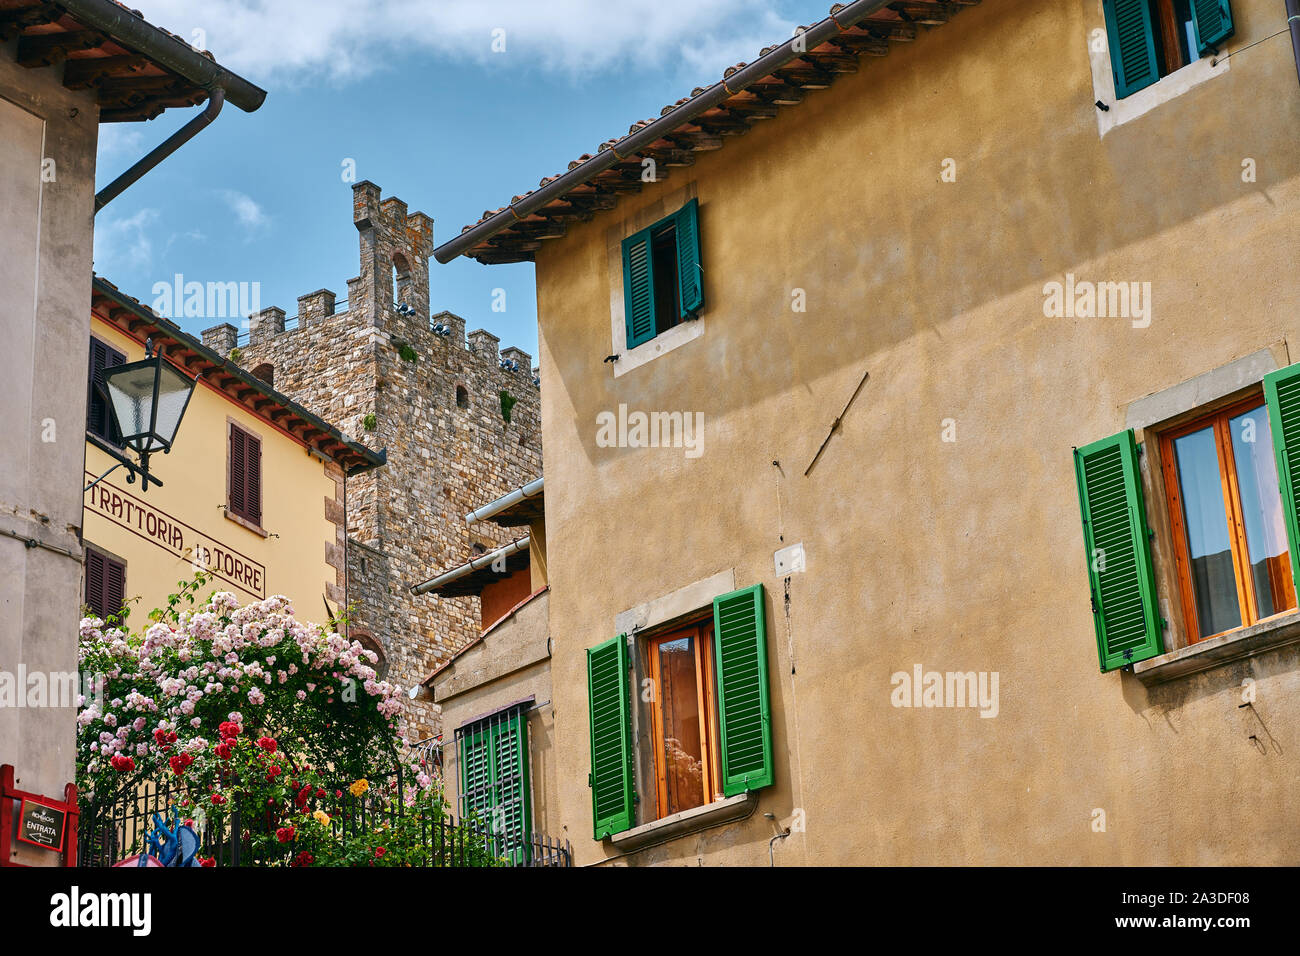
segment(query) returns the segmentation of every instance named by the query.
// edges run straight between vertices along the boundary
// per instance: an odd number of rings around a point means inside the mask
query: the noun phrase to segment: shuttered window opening
[[[633,349],[683,321],[695,317],[703,307],[703,282],[699,240],[698,201],[693,198],[677,212],[624,239],[622,244],[625,302],[626,346]]]
[[[1075,451],[1076,478],[1080,500],[1093,615],[1101,670],[1107,671],[1153,657],[1164,652],[1149,545],[1149,533],[1133,431],[1128,430]]]
[[[260,527],[262,517],[261,441],[258,437],[231,423],[229,427],[228,492],[227,506],[230,512]]]
[[[1123,99],[1206,55],[1215,53],[1221,43],[1233,34],[1234,26],[1229,0],[1103,0],[1109,47],[1117,97]]]
[[[88,371],[87,431],[93,435],[116,446],[121,447],[120,435],[114,423],[104,382],[104,373],[112,368],[126,363],[126,355],[92,336],[90,340]]]
[[[643,808],[647,817],[657,810],[660,816],[716,799],[715,778],[724,798],[770,786],[775,780],[768,675],[764,587],[760,584],[714,598],[711,627],[706,623],[644,637],[637,645],[655,692],[648,705],[655,772],[656,806]],[[593,819],[595,840],[614,835],[635,825],[635,789],[631,730],[629,650],[625,634],[587,650],[590,715]],[[698,643],[711,639],[711,651],[704,653]],[[694,780],[693,773],[704,774],[705,780]]]
[[[125,598],[125,564],[115,560],[91,548],[87,548],[85,555],[85,589],[84,602],[94,616],[107,620],[111,616],[115,618],[120,617]]]
[[[527,713],[521,704],[455,731],[460,762],[460,812],[462,819],[485,831],[493,854],[517,864],[526,863],[531,852],[532,826]]]

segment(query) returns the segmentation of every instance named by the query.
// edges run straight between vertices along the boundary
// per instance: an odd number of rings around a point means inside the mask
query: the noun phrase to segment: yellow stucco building
[[[614,140],[438,248],[435,257],[536,262],[546,479],[551,699],[547,830],[571,838],[578,864],[1280,864],[1300,860],[1295,794],[1300,748],[1300,623],[1291,582],[1300,543],[1295,472],[1300,291],[1293,264],[1300,235],[1300,86],[1283,3],[1273,0],[1183,4],[1082,0],[1004,0],[974,4],[858,0]]]
[[[383,464],[384,456],[358,444],[239,367],[100,278],[94,284],[88,382],[84,518],[86,558],[83,599],[95,613],[114,613],[126,601],[132,627],[201,568],[213,576],[202,593],[230,589],[243,604],[280,593],[289,597],[301,618],[325,622],[348,604],[344,544],[348,476]],[[128,482],[126,468],[114,468],[121,453],[102,391],[102,373],[109,368],[143,358],[149,341],[196,384],[170,454],[153,456],[150,473],[163,483],[142,491],[139,481]]]

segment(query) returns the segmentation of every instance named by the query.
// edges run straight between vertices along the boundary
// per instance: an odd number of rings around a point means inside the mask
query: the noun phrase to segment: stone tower
[[[353,607],[349,634],[382,654],[389,679],[408,689],[424,680],[438,664],[480,633],[477,599],[450,601],[409,594],[409,587],[465,560],[477,543],[490,548],[511,540],[507,531],[465,524],[464,514],[542,474],[538,387],[530,355],[512,347],[498,352],[499,338],[483,330],[465,334],[464,319],[446,311],[430,317],[429,259],[433,246],[433,221],[396,198],[381,199],[380,187],[365,181],[353,185],[354,222],[360,239],[360,276],[349,280],[345,309],[328,289],[299,297],[297,318],[287,321],[283,309],[267,308],[251,316],[247,345],[241,345],[238,362],[360,443],[387,450],[387,466],[346,480],[346,540],[338,545],[339,582],[329,599],[341,604],[346,568],[346,594]],[[440,731],[433,707],[425,701],[409,702],[403,731],[416,740]],[[225,356],[237,343],[236,329],[224,324],[203,333],[204,342]],[[323,616],[323,607],[297,609],[308,620]],[[515,400],[505,421],[502,392]]]

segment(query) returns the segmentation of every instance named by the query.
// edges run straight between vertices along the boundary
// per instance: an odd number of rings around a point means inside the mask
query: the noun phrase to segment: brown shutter
[[[246,473],[245,493],[249,519],[260,527],[262,520],[261,467],[261,440],[255,436],[245,433],[245,441],[246,453],[245,457]]]
[[[87,431],[114,444],[120,444],[120,438],[113,424],[111,412],[103,394],[104,384],[103,374],[106,370],[125,363],[125,355],[113,349],[98,339],[91,337],[88,372]]]
[[[229,472],[229,510],[237,516],[247,518],[245,484],[246,460],[244,432],[232,424],[229,428],[230,435]]]
[[[87,549],[85,557],[85,603],[95,616],[103,617],[104,597],[104,557],[96,551]]]
[[[103,592],[104,608],[107,613],[114,616],[120,616],[125,597],[125,565],[108,558],[104,558]]]
[[[261,496],[261,440],[231,423],[230,428],[229,507],[231,512],[251,522],[260,526],[262,517]]]

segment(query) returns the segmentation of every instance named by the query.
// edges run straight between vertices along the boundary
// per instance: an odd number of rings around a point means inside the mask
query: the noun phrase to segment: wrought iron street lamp
[[[140,474],[142,492],[150,485],[149,460],[151,454],[170,451],[196,382],[167,363],[160,349],[155,355],[151,337],[146,343],[146,359],[108,369],[103,376],[104,386],[122,445],[136,453],[139,458],[138,466],[123,458],[119,460],[132,472]],[[162,482],[154,478],[153,483],[161,486]]]

